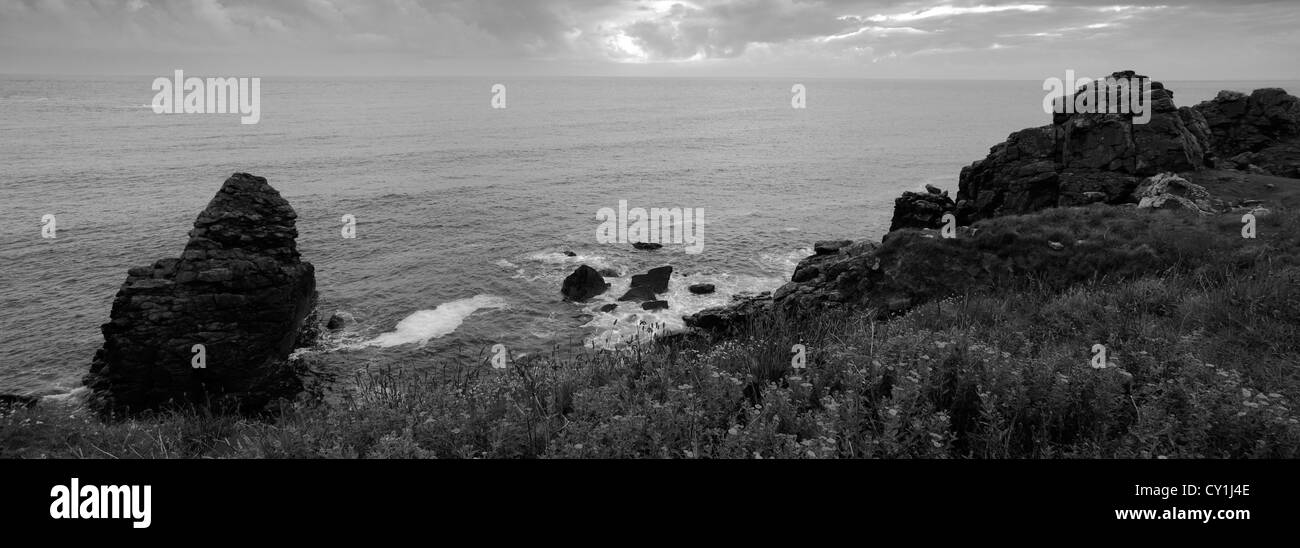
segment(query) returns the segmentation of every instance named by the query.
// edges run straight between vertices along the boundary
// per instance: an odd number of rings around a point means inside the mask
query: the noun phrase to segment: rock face
[[[670,265],[651,269],[645,274],[639,274],[632,276],[629,290],[617,300],[622,301],[632,301],[641,302],[657,300],[657,295],[667,292],[668,285],[673,269]]]
[[[1134,123],[1132,114],[1056,114],[1052,125],[1018,131],[990,150],[989,156],[961,170],[956,210],[959,224],[966,225],[980,219],[1030,212],[1049,207],[1081,205],[1098,202],[1117,204],[1136,201],[1135,191],[1141,179],[1165,172],[1188,172],[1210,167],[1232,167],[1261,174],[1300,178],[1300,100],[1280,89],[1259,89],[1249,95],[1227,91],[1192,108],[1175,106],[1173,92],[1152,81],[1151,118],[1146,124]],[[915,197],[904,196],[896,207],[894,225],[898,228],[926,228],[925,215],[916,213]],[[1129,71],[1112,74],[1117,78],[1141,77]]]
[[[598,271],[588,265],[581,265],[563,281],[561,292],[566,300],[577,301],[584,301],[604,293],[610,286]]]
[[[1213,152],[1219,159],[1228,159],[1243,170],[1254,164],[1262,173],[1288,177],[1300,177],[1300,100],[1279,88],[1257,89],[1249,95],[1228,91],[1221,91],[1215,99],[1198,104],[1195,109],[1204,119]]]
[[[295,211],[265,179],[239,172],[229,178],[196,220],[181,258],[162,259],[149,266],[132,268],[113,303],[110,322],[101,327],[105,341],[84,381],[93,393],[88,402],[99,410],[126,413],[157,408],[169,402],[234,405],[242,411],[256,411],[277,397],[291,397],[302,389],[302,383],[284,362],[295,346],[316,301],[314,267],[301,259],[296,247]],[[197,345],[203,345],[205,368],[193,368]]]

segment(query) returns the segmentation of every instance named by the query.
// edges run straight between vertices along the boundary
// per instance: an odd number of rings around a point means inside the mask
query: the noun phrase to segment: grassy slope
[[[1300,218],[1290,185],[1265,190],[1263,177],[1211,188],[1212,193],[1266,198],[1275,214],[1261,219],[1258,240],[1242,240],[1238,216],[1195,218],[1103,207],[1062,209],[983,222],[979,235],[982,242],[1013,241],[1019,251],[1006,256],[1033,275],[1001,278],[991,291],[978,288],[919,306],[903,317],[877,322],[864,315],[825,315],[797,325],[773,317],[757,321],[739,338],[719,342],[688,340],[625,352],[540,356],[516,362],[504,373],[482,364],[462,364],[457,375],[385,371],[360,374],[358,388],[331,405],[304,400],[286,408],[277,420],[256,420],[186,411],[115,423],[102,423],[81,410],[51,407],[14,411],[0,418],[0,457],[921,457],[1300,457],[1300,416],[1292,405],[1300,396]],[[1101,275],[1081,280],[1056,275],[1059,262],[1102,261]],[[1099,343],[1107,346],[1110,367],[1093,369],[1091,348]],[[807,347],[807,370],[791,370],[791,346]],[[1085,242],[1059,252],[1046,242]]]

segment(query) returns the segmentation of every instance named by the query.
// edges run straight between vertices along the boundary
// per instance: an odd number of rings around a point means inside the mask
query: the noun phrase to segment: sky
[[[1300,80],[1300,1],[1194,0],[1190,2],[1105,0],[923,1],[791,0],[440,0],[0,0],[0,73],[168,75],[176,68],[200,76],[671,76],[975,79],[1062,79],[1066,69],[1093,76],[1128,69],[1166,80]]]

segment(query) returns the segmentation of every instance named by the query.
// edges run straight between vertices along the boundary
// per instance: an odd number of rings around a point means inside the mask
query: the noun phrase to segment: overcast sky
[[[0,73],[117,74],[162,75],[178,68],[199,76],[343,75],[584,75],[1042,79],[1072,69],[1092,76],[1130,68],[1163,80],[1300,79],[1300,0],[1178,2],[1070,0],[975,1],[733,0],[661,1],[629,0],[0,0]]]

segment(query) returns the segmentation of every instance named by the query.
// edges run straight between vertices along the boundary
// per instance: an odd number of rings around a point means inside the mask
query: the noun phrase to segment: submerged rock
[[[169,403],[232,405],[242,411],[257,411],[276,398],[293,396],[302,389],[301,380],[286,363],[315,304],[314,266],[301,260],[296,245],[295,211],[264,178],[238,172],[230,177],[196,220],[181,258],[162,259],[149,266],[132,268],[114,301],[109,322],[101,327],[105,341],[83,382],[93,391],[88,402],[100,411],[126,413],[156,408]],[[206,361],[196,359],[200,350]]]
[[[635,249],[642,250],[651,251],[660,249],[664,246],[660,243],[644,242],[636,242],[632,244]]]

